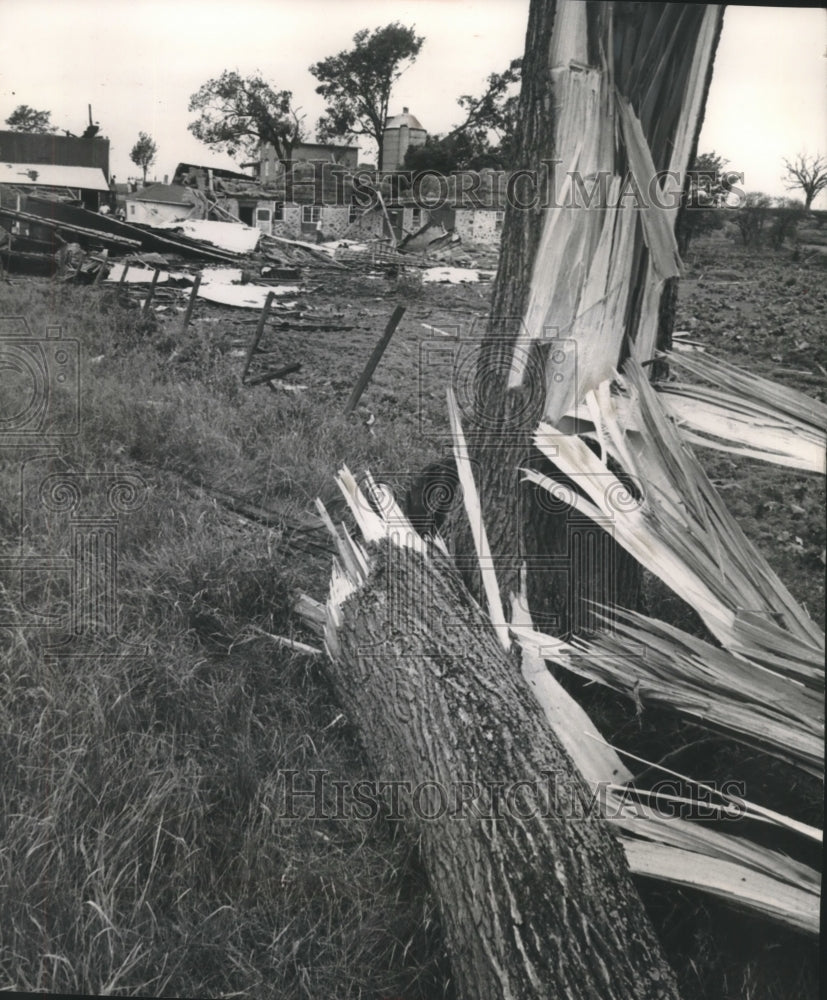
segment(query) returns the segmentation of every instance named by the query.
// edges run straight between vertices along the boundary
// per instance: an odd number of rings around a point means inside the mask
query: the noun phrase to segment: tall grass
[[[146,484],[143,507],[119,518],[119,625],[131,645],[77,659],[49,657],[43,629],[0,628],[0,989],[131,995],[289,997],[447,996],[439,930],[414,852],[382,819],[284,818],[284,769],[328,771],[330,780],[354,781],[370,775],[312,657],[294,655],[254,631],[288,634],[298,627],[290,615],[294,588],[325,579],[327,567],[285,552],[283,529],[252,524],[218,505],[209,489],[221,489],[299,516],[341,461],[391,464],[398,441],[326,413],[317,401],[241,389],[236,362],[192,335],[186,341],[204,378],[169,358],[171,337],[159,326],[117,306],[110,292],[19,282],[4,291],[3,313],[25,315],[35,336],[56,319],[81,342],[82,432],[61,446],[60,467],[90,472],[136,470]],[[5,451],[0,464],[4,553],[18,550],[19,452]],[[56,516],[24,540],[26,555],[64,554],[67,537]],[[26,623],[17,574],[6,569],[0,578],[3,621]],[[25,583],[28,607],[56,601],[36,573]],[[336,814],[331,791],[325,790],[327,813]]]
[[[433,1000],[451,996],[439,927],[414,849],[384,820],[284,818],[284,769],[328,771],[325,813],[336,814],[331,781],[373,778],[327,687],[321,662],[274,645],[261,631],[312,641],[291,611],[296,588],[325,596],[328,561],[290,546],[293,523],[307,515],[317,494],[335,506],[334,472],[344,460],[355,471],[418,470],[437,455],[412,432],[404,354],[392,374],[399,391],[380,416],[375,435],[362,421],[339,416],[352,384],[341,374],[299,396],[242,387],[223,323],[197,323],[181,338],[174,319],[142,318],[119,305],[113,292],[18,280],[0,287],[0,315],[25,315],[35,336],[57,321],[81,346],[82,432],[61,444],[60,466],[88,471],[136,471],[146,484],[143,507],[119,518],[119,626],[133,645],[78,660],[48,658],[45,632],[24,626],[29,608],[61,609],[68,599],[59,582],[1,571],[0,632],[0,989],[211,997]],[[816,949],[808,942],[743,917],[701,895],[642,883],[641,888],[688,1000],[736,997],[770,1000],[816,996]],[[699,776],[743,777],[764,803],[816,823],[820,810],[809,783],[791,787],[787,770],[693,727],[621,702],[612,694],[569,680],[612,742]],[[20,540],[20,452],[0,449],[0,558],[14,550],[33,557],[67,552],[67,526],[58,516],[39,522]],[[228,493],[281,514],[269,528],[231,513],[216,497]],[[689,629],[686,605],[649,584],[651,611]],[[435,302],[459,294],[449,289],[428,291]],[[801,571],[800,590],[814,585]]]

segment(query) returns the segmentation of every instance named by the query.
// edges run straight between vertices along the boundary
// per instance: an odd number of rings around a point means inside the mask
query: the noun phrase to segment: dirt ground
[[[403,431],[415,456],[440,457],[449,445],[444,390],[452,379],[462,409],[471,406],[473,354],[487,317],[493,282],[420,284],[416,270],[401,277],[379,273],[308,269],[301,294],[275,303],[250,370],[252,374],[298,362],[302,367],[269,389],[265,384],[245,390],[266,399],[270,392],[296,392],[324,410],[342,411],[396,304],[406,310],[360,401],[354,420],[368,423],[377,436],[390,426]],[[687,257],[687,274],[680,286],[676,330],[684,330],[711,354],[824,401],[827,397],[827,353],[824,346],[827,310],[824,258],[815,254],[798,261],[788,248],[780,252],[747,250],[718,235],[693,245]],[[701,459],[747,535],[759,546],[786,584],[817,620],[824,623],[824,479],[704,449]],[[259,316],[255,311],[220,306],[198,300],[185,343],[174,333],[183,304],[171,305],[156,315],[162,330],[168,327],[183,377],[195,373],[206,355],[242,367]],[[377,477],[395,478],[416,472],[422,464],[401,453],[396,469],[371,469]]]
[[[469,352],[454,343],[457,338],[473,346],[488,312],[492,281],[471,284],[415,284],[408,280],[376,273],[308,270],[302,293],[283,304],[275,301],[250,374],[298,362],[302,369],[282,380],[282,386],[296,386],[321,406],[343,408],[397,304],[406,310],[359,404],[361,419],[374,419],[374,433],[380,433],[384,424],[401,421],[424,440],[439,443],[445,439],[445,388],[456,351]],[[211,351],[238,358],[238,370],[242,370],[247,347],[256,330],[259,313],[197,301],[190,336],[200,343],[209,342]],[[168,321],[156,313],[158,319],[176,326],[177,312]],[[189,359],[185,350],[179,358],[185,367]]]
[[[701,242],[688,256],[689,272],[680,287],[676,329],[686,330],[712,354],[750,372],[794,388],[824,403],[827,397],[827,288],[824,256],[814,255],[797,261],[788,249],[779,253],[747,251],[721,238]],[[752,460],[731,457],[713,450],[698,451],[707,471],[747,536],[755,543],[797,599],[805,605],[813,618],[824,624],[825,495],[823,478]]]

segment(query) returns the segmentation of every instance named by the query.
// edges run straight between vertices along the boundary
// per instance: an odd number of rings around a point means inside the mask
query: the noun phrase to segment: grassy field
[[[293,610],[297,591],[324,598],[330,557],[301,532],[318,494],[336,506],[332,475],[344,460],[357,473],[367,467],[397,486],[445,449],[443,337],[425,326],[466,332],[485,315],[491,285],[419,287],[384,279],[318,272],[303,298],[307,316],[351,329],[310,334],[272,328],[264,338],[276,364],[301,361],[297,393],[242,387],[239,377],[252,314],[199,303],[190,332],[180,337],[173,308],[143,320],[107,289],[54,286],[48,280],[18,278],[0,288],[1,315],[25,315],[34,335],[56,322],[80,342],[81,432],[61,444],[59,456],[31,457],[27,471],[134,472],[143,481],[143,506],[118,520],[118,603],[121,643],[70,660],[43,655],[57,631],[29,627],[34,611],[65,607],[67,596],[56,574],[0,572],[0,989],[176,996],[435,1000],[452,996],[439,925],[413,845],[383,817],[336,819],[331,782],[372,776],[326,685],[323,659],[286,650],[265,634],[291,635],[314,644]],[[782,255],[749,255],[720,240],[694,247],[677,321],[723,357],[825,399],[823,267]],[[688,999],[816,997],[817,951],[810,941],[742,916],[693,893],[641,885]],[[799,599],[823,622],[823,485],[814,478],[711,455],[707,466],[747,530]],[[751,795],[811,822],[820,822],[820,791],[782,767],[694,729],[595,692],[590,696],[620,745],[662,753],[663,744],[687,749],[680,766],[744,773]],[[0,553],[44,557],[68,550],[70,529],[60,516],[39,521],[20,500],[22,450],[0,450]],[[328,772],[323,817],[284,818],[284,775],[287,770]],[[340,415],[353,384],[395,303],[408,311],[356,414]],[[274,514],[266,525],[232,511],[226,497]]]

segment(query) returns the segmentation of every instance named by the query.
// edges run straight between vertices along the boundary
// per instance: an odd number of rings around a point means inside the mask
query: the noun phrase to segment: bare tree
[[[786,189],[792,191],[799,190],[803,192],[805,200],[805,210],[809,211],[813,201],[818,194],[827,187],[827,159],[820,155],[810,157],[800,152],[792,163],[784,158],[785,174],[781,177],[786,183]]]

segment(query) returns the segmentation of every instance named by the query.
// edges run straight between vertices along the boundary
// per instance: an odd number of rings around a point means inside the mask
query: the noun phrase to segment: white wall
[[[126,203],[126,222],[153,225],[161,222],[178,221],[192,217],[195,213],[195,206],[176,205],[136,200],[132,200],[127,196]]]

